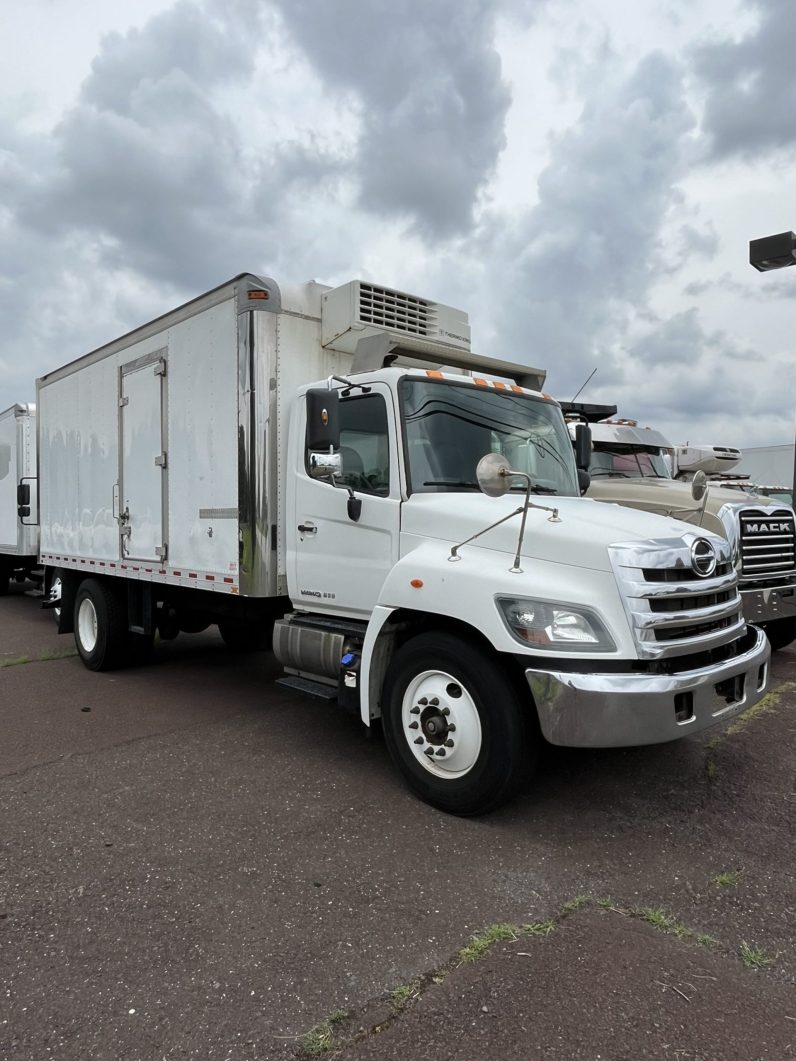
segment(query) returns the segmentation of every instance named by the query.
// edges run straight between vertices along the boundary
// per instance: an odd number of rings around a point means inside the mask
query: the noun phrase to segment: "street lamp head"
[[[750,241],[750,264],[760,272],[796,265],[796,235],[791,231],[790,231]]]

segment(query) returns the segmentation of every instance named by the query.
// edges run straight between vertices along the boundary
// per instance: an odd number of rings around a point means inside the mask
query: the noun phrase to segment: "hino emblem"
[[[716,567],[717,561],[715,549],[711,543],[705,539],[698,539],[691,545],[691,556],[692,566],[696,574],[702,577],[708,577],[714,573]]]

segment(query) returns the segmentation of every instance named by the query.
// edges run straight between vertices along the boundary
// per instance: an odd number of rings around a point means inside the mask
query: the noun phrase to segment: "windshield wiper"
[[[556,495],[558,492],[556,488],[547,487],[539,485],[531,485],[531,493],[538,494]]]
[[[478,488],[478,483],[474,481],[457,480],[452,478],[445,479],[424,481],[423,486],[447,486],[463,488]]]

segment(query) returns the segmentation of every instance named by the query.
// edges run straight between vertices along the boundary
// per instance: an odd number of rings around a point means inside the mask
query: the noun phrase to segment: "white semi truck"
[[[590,467],[589,497],[681,519],[726,537],[731,546],[746,618],[764,629],[774,649],[781,649],[796,639],[796,518],[792,507],[778,499],[743,493],[747,477],[728,477],[743,455],[735,448],[705,445],[675,446],[657,430],[640,426],[633,420],[615,419],[616,406],[564,402],[562,407],[567,417],[573,442],[579,422],[589,423],[593,449]],[[691,483],[700,472],[707,478],[707,490],[699,502],[693,498]]]
[[[271,644],[291,683],[358,713],[366,727],[381,719],[390,752],[412,789],[431,804],[461,815],[481,812],[507,800],[533,765],[541,734],[554,744],[599,747],[668,742],[730,718],[757,702],[766,690],[770,649],[763,633],[744,622],[729,542],[676,521],[582,499],[578,472],[560,406],[542,391],[544,372],[472,353],[466,313],[421,298],[358,280],[334,289],[314,283],[292,287],[246,273],[38,380],[41,554],[61,632],[73,632],[82,661],[93,671],[121,664],[162,638],[216,624],[230,646]]]
[[[0,596],[7,593],[11,579],[23,583],[38,566],[39,534],[36,506],[36,414],[34,405],[18,403],[0,413]]]

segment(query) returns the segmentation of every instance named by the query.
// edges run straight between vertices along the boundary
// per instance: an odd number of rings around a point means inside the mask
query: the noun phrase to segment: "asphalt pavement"
[[[370,739],[350,715],[274,685],[279,670],[270,655],[235,656],[212,630],[161,645],[145,666],[104,674],[88,673],[37,601],[17,591],[0,601],[0,1055],[6,1059],[285,1059],[318,1055],[348,1058],[573,1058],[772,1059],[796,1058],[796,925],[795,840],[796,651],[775,654],[770,695],[759,708],[727,727],[662,747],[591,752],[546,748],[538,773],[521,799],[491,816],[470,820],[449,817],[419,802],[404,788],[380,737]]]

